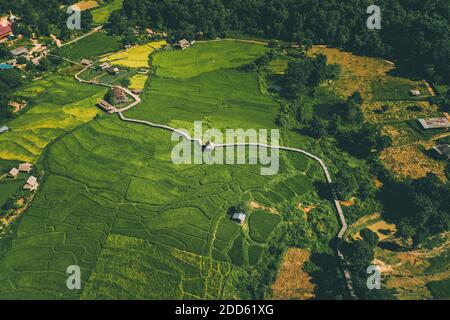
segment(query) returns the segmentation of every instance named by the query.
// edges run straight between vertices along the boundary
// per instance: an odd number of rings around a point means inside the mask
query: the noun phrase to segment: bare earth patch
[[[354,205],[356,200],[354,199],[356,198],[353,198],[347,201],[340,201],[340,204],[345,207],[350,207]]]
[[[96,1],[81,1],[79,2],[74,4],[74,5],[79,7],[81,11],[89,10],[97,7],[98,5]]]
[[[293,299],[304,300],[314,298],[315,285],[311,282],[311,278],[307,273],[302,270],[305,262],[309,261],[310,253],[307,249],[289,248],[286,253],[277,279],[272,288],[273,295],[272,298],[278,300],[284,300]]]
[[[374,180],[374,184],[377,189],[380,189],[383,185],[383,183],[379,180],[375,178]]]
[[[367,215],[361,218],[354,223],[349,227],[348,235],[356,240],[361,240],[362,238],[360,234],[360,230],[367,228],[376,233],[380,241],[384,241],[394,235],[397,230],[395,225],[387,222],[381,219],[381,213],[375,213],[373,214]]]
[[[257,202],[253,201],[251,201],[250,206],[253,209],[261,209],[270,212],[274,214],[279,214],[277,210],[276,209],[271,207],[267,207],[262,205]]]
[[[450,276],[450,270],[448,267],[436,273],[427,274],[425,271],[430,265],[430,259],[445,253],[450,247],[449,234],[447,233],[442,235],[448,240],[443,244],[430,250],[425,249],[413,250],[406,252],[393,252],[388,250],[376,249],[376,259],[372,262],[379,267],[381,272],[386,279],[387,288],[395,288],[397,291],[397,297],[402,300],[419,299],[432,299],[431,294],[426,285],[428,282],[448,279]]]

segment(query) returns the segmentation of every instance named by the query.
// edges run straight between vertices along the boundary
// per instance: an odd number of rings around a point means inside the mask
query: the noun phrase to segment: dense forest
[[[231,31],[260,37],[298,42],[306,45],[323,43],[340,47],[361,53],[394,59],[408,67],[408,69],[425,76],[434,82],[450,81],[450,2],[446,0],[380,0],[376,2],[381,9],[382,16],[381,31],[371,31],[366,26],[367,15],[366,10],[373,1],[363,0],[255,0],[251,1],[231,0],[125,0],[120,20],[116,14],[113,18],[115,24],[127,21],[145,27],[150,25],[154,28],[175,32],[181,36],[192,38],[200,31],[208,38],[222,36]]]
[[[11,113],[8,109],[8,103],[11,97],[12,91],[17,88],[21,85],[23,81],[20,74],[14,70],[3,70],[0,73],[0,125],[4,121],[9,119],[11,117]]]
[[[9,0],[0,0],[0,13],[9,15],[9,11],[20,18],[13,26],[13,30],[15,34],[21,34],[30,38],[33,32],[38,36],[48,36],[53,33],[62,39],[66,39],[70,38],[73,32],[67,28],[66,22],[69,16],[62,6],[70,5],[78,1],[68,0],[17,0],[13,1]],[[92,20],[92,16],[89,11],[82,12],[82,31],[86,31],[91,28]]]

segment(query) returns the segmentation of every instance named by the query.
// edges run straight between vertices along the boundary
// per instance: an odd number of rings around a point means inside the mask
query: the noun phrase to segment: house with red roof
[[[1,23],[0,24],[0,39],[2,39],[9,36],[12,32],[12,22],[7,21],[9,22],[5,25]]]

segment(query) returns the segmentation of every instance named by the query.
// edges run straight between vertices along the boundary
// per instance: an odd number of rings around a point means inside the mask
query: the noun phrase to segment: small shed
[[[120,69],[116,67],[111,68],[109,69],[109,73],[113,75],[117,75],[120,71]]]
[[[184,50],[190,47],[190,42],[188,40],[184,39],[177,41],[178,46],[183,50]]]
[[[0,127],[0,134],[1,134],[5,133],[9,131],[9,128],[7,126],[4,126]]]
[[[241,212],[236,212],[238,213],[233,213],[232,217],[231,218],[232,220],[240,223],[241,225],[244,224],[246,218],[246,214]]]
[[[86,59],[82,59],[81,62],[82,65],[87,66],[91,65],[93,62],[93,61]]]
[[[450,122],[446,117],[442,117],[440,118],[439,118],[418,119],[419,123],[421,124],[423,128],[427,130],[430,129],[441,129],[450,128]]]
[[[22,47],[24,46],[17,48],[11,51],[11,53],[14,57],[18,57],[24,55],[28,53],[28,50],[24,47]]]
[[[37,189],[39,185],[37,181],[37,178],[33,176],[32,176],[30,177],[29,177],[25,185],[24,185],[23,189],[33,191]]]
[[[101,100],[98,104],[98,106],[106,112],[110,113],[114,113],[115,109],[114,108],[111,104],[104,100]]]
[[[24,172],[29,173],[32,169],[33,165],[29,163],[21,163],[23,164],[19,164],[19,170],[20,172]]]
[[[105,62],[101,64],[100,67],[103,71],[104,70],[107,69],[111,67],[111,64],[109,62]]]
[[[411,91],[410,89],[410,94],[413,96],[420,96],[421,93],[420,92],[418,89],[412,89]]]
[[[8,175],[14,178],[16,178],[18,176],[19,172],[19,170],[17,168],[13,168],[9,171]]]

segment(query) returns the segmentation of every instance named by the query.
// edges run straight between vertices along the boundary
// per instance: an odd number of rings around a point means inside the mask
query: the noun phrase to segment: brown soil
[[[250,202],[250,207],[253,209],[261,209],[270,212],[274,214],[279,214],[279,212],[274,208],[270,207],[266,207],[257,202],[253,201]]]
[[[432,297],[426,286],[427,282],[448,279],[450,276],[450,269],[448,268],[433,274],[425,274],[424,271],[430,264],[429,259],[445,253],[450,247],[450,238],[448,232],[441,235],[448,240],[443,244],[430,250],[425,249],[413,250],[406,252],[397,253],[387,250],[378,249],[376,252],[376,258],[373,262],[380,267],[381,272],[387,277],[386,280],[387,287],[396,289],[398,298],[403,300],[418,299],[431,299]]]
[[[311,282],[311,278],[303,269],[304,264],[309,260],[310,253],[307,249],[289,248],[286,253],[277,279],[272,288],[273,295],[272,298],[276,300],[284,300],[293,299],[304,300],[314,298],[314,293],[315,285]]]
[[[444,171],[445,167],[444,163],[432,159],[425,155],[420,149],[418,145],[405,145],[407,146],[389,148],[384,150],[381,154],[380,158],[387,169],[394,173],[394,175],[405,178],[417,179],[426,177],[430,173],[434,173],[444,181],[446,180]]]
[[[348,201],[340,201],[340,204],[345,207],[350,207],[354,205],[356,200],[357,199],[353,198]]]
[[[377,189],[380,189],[383,185],[383,184],[380,180],[376,179],[374,179],[374,184]]]

